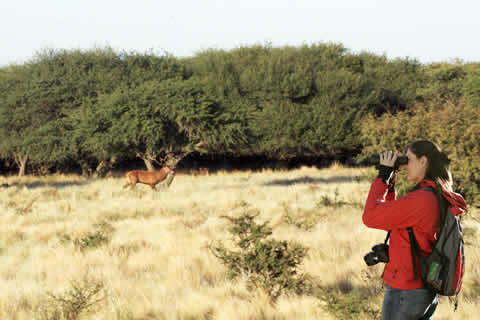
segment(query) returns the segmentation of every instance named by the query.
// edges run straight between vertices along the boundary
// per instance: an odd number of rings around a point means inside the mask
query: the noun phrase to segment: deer
[[[126,176],[127,182],[123,187],[123,189],[129,187],[135,187],[137,183],[145,184],[151,186],[152,190],[156,190],[155,187],[157,184],[165,180],[168,176],[172,175],[172,178],[175,174],[175,171],[169,167],[165,166],[158,170],[152,171],[138,170],[134,170],[127,172]],[[170,185],[172,179],[166,182]],[[152,159],[159,164],[156,160]]]
[[[137,183],[145,184],[151,186],[152,190],[156,190],[155,186],[166,179],[168,175],[175,174],[174,170],[173,170],[168,167],[164,167],[160,169],[153,171],[138,170],[134,170],[127,172],[126,176],[127,182],[123,187],[124,190],[127,186],[135,187]]]

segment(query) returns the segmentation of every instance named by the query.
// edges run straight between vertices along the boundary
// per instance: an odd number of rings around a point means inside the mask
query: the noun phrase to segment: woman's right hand
[[[382,153],[379,154],[380,158],[379,162],[381,166],[382,165],[393,168],[396,160],[398,157],[398,152],[393,152],[390,150],[391,151],[386,151]]]

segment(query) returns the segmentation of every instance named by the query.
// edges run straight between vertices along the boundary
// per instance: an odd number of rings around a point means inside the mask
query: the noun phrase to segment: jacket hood
[[[461,215],[462,214],[467,211],[467,205],[462,195],[458,193],[452,192],[443,191],[443,195],[446,200],[448,201],[450,210],[452,211],[455,216]],[[423,180],[420,184],[421,187],[431,186],[430,187],[436,188],[435,182],[434,182],[430,180]]]
[[[467,211],[467,207],[466,203],[464,199],[460,194],[453,192],[443,192],[443,195],[448,202],[449,202],[450,208],[450,209],[456,217],[457,216],[462,214]]]

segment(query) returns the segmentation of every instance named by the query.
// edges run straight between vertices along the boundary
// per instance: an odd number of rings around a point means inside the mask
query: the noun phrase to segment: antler
[[[150,159],[156,163],[160,166],[162,167],[165,166],[165,165],[167,161],[167,157],[158,158],[161,160],[159,162],[156,158],[156,156],[152,156]]]
[[[136,152],[136,157],[140,158],[145,161],[145,160],[152,161],[156,163],[161,167],[164,167],[166,162],[167,162],[167,157],[165,157],[159,158],[160,161],[157,160],[157,155],[156,153],[150,154],[142,154],[138,152]]]

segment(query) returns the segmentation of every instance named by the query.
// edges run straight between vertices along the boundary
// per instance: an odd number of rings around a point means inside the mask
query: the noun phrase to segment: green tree
[[[477,71],[468,74],[466,81],[463,88],[463,95],[464,95],[467,102],[468,103],[474,106],[479,107],[480,107],[480,65]]]
[[[324,44],[320,43],[295,47],[286,46],[277,49],[267,44],[263,46],[241,47],[230,51],[220,50],[207,50],[192,58],[192,69],[196,77],[203,79],[210,86],[214,88],[214,95],[218,98],[244,106],[252,116],[247,124],[256,139],[250,149],[254,154],[277,158],[290,158],[298,156],[331,156],[339,152],[356,152],[360,149],[359,134],[357,125],[362,117],[373,112],[379,114],[404,110],[414,104],[421,76],[419,62],[409,59],[398,59],[390,61],[385,57],[366,53],[352,54],[340,44]]]
[[[35,139],[36,154],[42,157],[41,162],[57,166],[68,161],[79,162],[84,170],[86,161],[84,153],[77,143],[75,132],[79,125],[77,120],[83,109],[96,102],[98,96],[110,92],[117,86],[121,79],[121,60],[110,48],[85,51],[75,50],[71,51],[63,50],[45,50],[37,54],[31,63],[36,75],[41,81],[37,95],[39,101],[43,101],[46,106],[55,109],[56,113],[44,125]]]
[[[83,51],[79,50],[45,50],[36,55],[30,64],[38,83],[33,87],[36,101],[47,107],[51,115],[29,144],[35,147],[37,157],[43,163],[55,165],[70,161],[78,162],[84,175],[93,170],[91,166],[96,167],[95,172],[100,175],[105,174],[124,154],[123,145],[104,128],[111,126],[108,111],[103,109],[98,100],[113,93],[119,87],[126,89],[133,88],[151,79],[161,80],[171,78],[181,79],[187,75],[183,63],[170,56],[156,56],[150,53],[128,53],[119,54],[108,48]]]
[[[386,114],[379,118],[372,116],[365,120],[361,131],[362,135],[363,147],[362,153],[363,157],[389,149],[394,149],[404,153],[409,143],[422,139],[428,139],[438,144],[446,153],[451,160],[450,167],[454,177],[457,190],[465,194],[469,203],[480,206],[480,198],[477,193],[480,189],[480,161],[477,156],[480,151],[480,146],[478,142],[480,137],[480,118],[478,108],[470,105],[448,103],[440,106],[436,105],[432,106],[420,104],[410,110],[393,115]]]
[[[427,103],[433,103],[442,104],[448,102],[457,103],[462,96],[462,90],[467,73],[464,67],[461,63],[432,63],[434,64],[427,65],[423,67],[424,78],[422,86],[418,89],[418,100]]]
[[[197,78],[185,80],[148,81],[137,87],[129,89],[122,88],[101,100],[99,109],[103,114],[96,113],[93,118],[106,124],[102,134],[116,140],[121,146],[122,150],[130,150],[130,154],[140,156],[145,162],[148,168],[152,168],[151,161],[160,158],[165,159],[168,165],[175,166],[183,157],[192,152],[230,152],[248,139],[242,125],[243,118],[232,110],[225,109],[221,104]],[[94,141],[98,143],[104,139],[97,138],[99,131],[92,135]]]
[[[1,148],[3,155],[13,157],[19,168],[19,175],[25,174],[27,161],[41,163],[46,160],[48,151],[41,148],[40,143],[48,138],[50,142],[55,140],[44,135],[50,132],[48,126],[61,117],[61,110],[55,100],[57,96],[53,93],[49,82],[38,69],[36,64],[26,64],[22,66],[14,66],[2,72],[2,107],[0,111],[0,134],[3,138]]]

